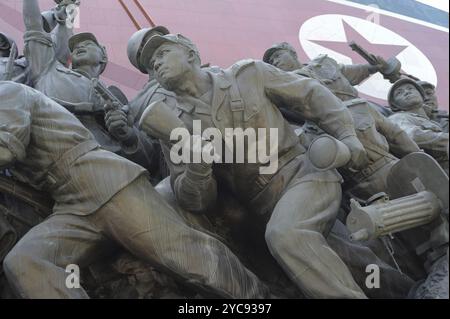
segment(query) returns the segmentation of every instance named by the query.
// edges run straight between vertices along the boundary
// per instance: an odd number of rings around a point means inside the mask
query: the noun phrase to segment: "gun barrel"
[[[355,42],[353,40],[349,45],[352,49],[354,51],[357,53],[366,60],[369,64],[373,65],[377,65],[377,61],[372,54],[371,54],[365,50]]]

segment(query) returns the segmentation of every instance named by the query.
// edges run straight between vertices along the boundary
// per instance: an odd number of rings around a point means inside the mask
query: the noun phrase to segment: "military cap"
[[[298,56],[296,51],[290,44],[286,42],[282,42],[274,45],[271,47],[264,53],[263,60],[266,63],[270,63],[270,59],[275,52],[279,50],[286,50],[293,54],[296,59],[298,59]]]
[[[159,33],[163,35],[166,35],[170,33],[166,27],[162,26],[157,26],[153,28],[145,28],[138,31],[134,33],[128,41],[127,50],[128,57],[131,64],[142,72],[142,73],[146,74],[148,73],[145,67],[141,62],[140,59],[142,52],[142,50],[145,44],[144,42],[147,36],[152,33]]]
[[[69,40],[69,46],[70,52],[73,52],[76,45],[79,43],[90,40],[97,44],[97,45],[103,52],[106,61],[107,62],[103,64],[103,69],[102,67],[101,73],[103,73],[106,67],[108,59],[107,50],[106,52],[106,47],[100,45],[97,39],[93,33],[86,32],[84,33],[79,33],[72,36]]]
[[[149,63],[154,53],[162,44],[167,43],[179,44],[195,52],[200,61],[200,55],[198,49],[192,41],[186,37],[180,34],[168,34],[163,36],[157,35],[153,36],[145,45],[141,55],[141,64],[145,66]]]

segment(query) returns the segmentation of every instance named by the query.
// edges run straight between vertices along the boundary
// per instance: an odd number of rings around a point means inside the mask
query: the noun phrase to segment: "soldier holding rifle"
[[[27,58],[29,62],[31,75],[35,88],[45,94],[77,116],[84,126],[90,130],[102,147],[127,158],[150,170],[153,166],[154,156],[154,143],[148,139],[145,134],[141,133],[128,121],[123,122],[122,119],[127,116],[122,110],[118,99],[105,99],[106,94],[99,94],[94,84],[93,79],[98,79],[105,69],[108,62],[106,48],[100,44],[92,33],[82,33],[74,35],[69,39],[68,46],[71,54],[72,68],[65,67],[56,57],[54,48],[55,44],[51,37],[45,31],[37,0],[23,0],[23,7],[24,21],[26,26],[25,41]],[[67,29],[65,19],[58,19],[59,28]]]

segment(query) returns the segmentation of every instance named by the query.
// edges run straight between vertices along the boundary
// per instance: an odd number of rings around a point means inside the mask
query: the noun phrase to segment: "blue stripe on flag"
[[[438,9],[416,1],[414,0],[394,0],[396,1],[388,0],[346,0],[353,2],[366,5],[375,5],[384,10],[393,12],[399,14],[431,23],[444,27],[449,28],[449,16],[447,12]],[[446,1],[448,0],[441,0]]]

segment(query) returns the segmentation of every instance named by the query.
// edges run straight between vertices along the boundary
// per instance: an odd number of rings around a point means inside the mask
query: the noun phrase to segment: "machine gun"
[[[388,177],[388,185],[387,189],[388,195],[384,194],[368,201],[368,205],[364,206],[352,199],[351,205],[352,209],[347,219],[347,227],[352,234],[351,239],[358,241],[365,241],[415,228],[432,223],[441,217],[443,223],[448,223],[449,203],[449,180],[447,175],[432,157],[424,153],[414,153],[405,157],[393,166]]]
[[[393,57],[386,61],[387,63],[387,67],[379,72],[383,74],[385,79],[389,80],[392,83],[396,82],[400,78],[401,72],[401,62],[397,58]],[[352,49],[362,57],[371,65],[375,66],[379,64],[376,56],[370,53],[353,41],[348,44]]]

